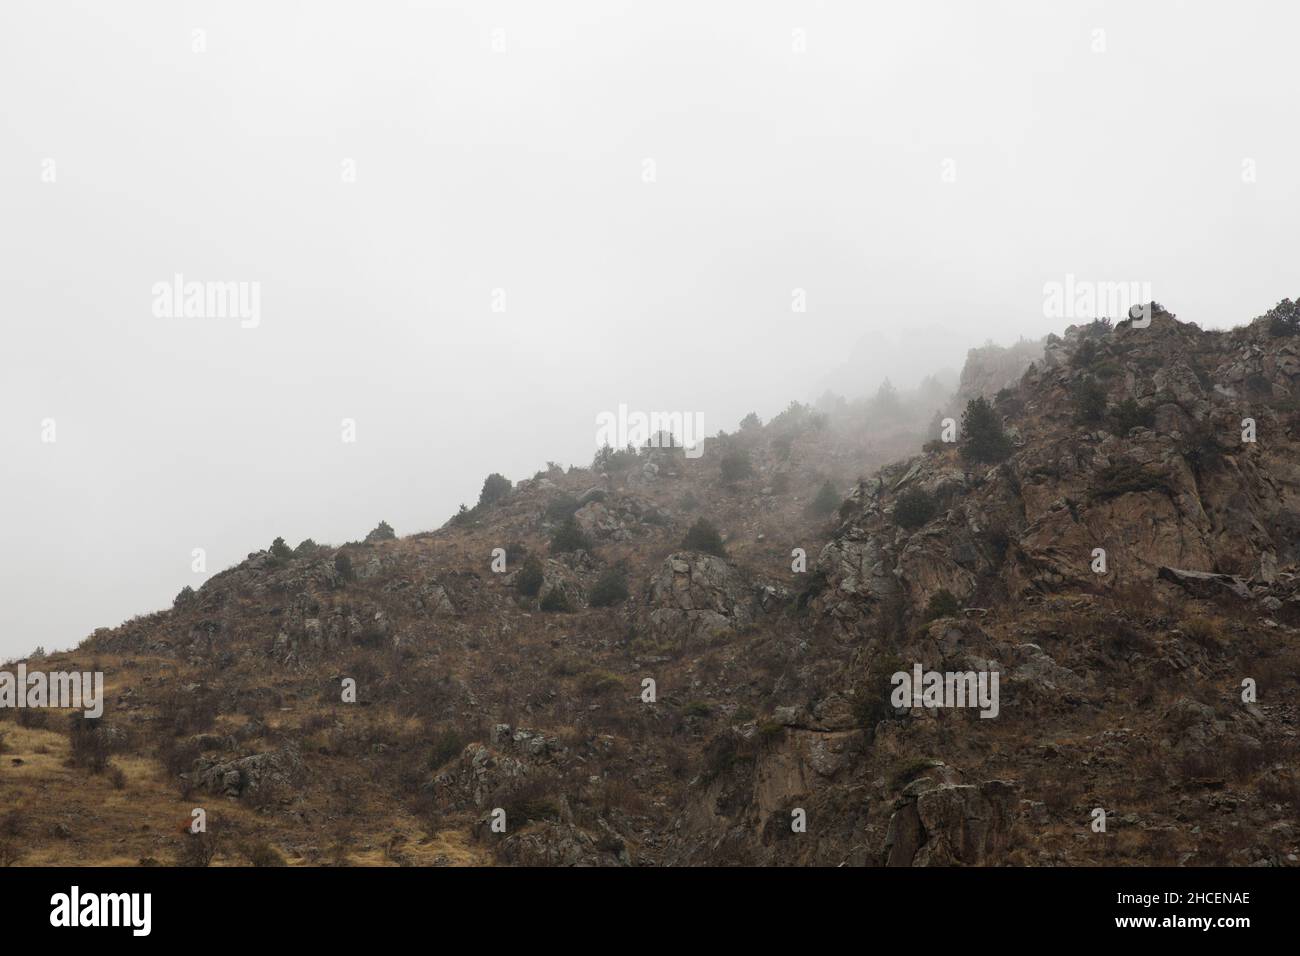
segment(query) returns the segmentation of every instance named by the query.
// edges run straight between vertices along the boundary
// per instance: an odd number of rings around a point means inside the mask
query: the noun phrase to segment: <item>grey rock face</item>
[[[1020,799],[1014,784],[993,779],[978,785],[946,784],[920,792],[900,806],[891,817],[884,848],[886,866],[985,865],[998,862],[1009,848],[1012,827],[1020,813]]]
[[[677,552],[667,558],[652,579],[648,591],[649,623],[656,633],[678,639],[706,635],[716,630],[734,630],[749,624],[754,618],[755,597],[742,575],[722,557],[694,552]]]
[[[1235,576],[1209,572],[1161,567],[1158,574],[1161,578],[1177,584],[1196,596],[1205,597],[1214,597],[1218,593],[1226,592],[1244,600],[1251,599],[1251,592],[1244,580]]]
[[[248,797],[288,790],[301,784],[305,776],[305,769],[296,746],[288,745],[276,751],[229,760],[202,757],[197,760],[192,771],[180,776],[195,786],[213,793],[233,797]]]

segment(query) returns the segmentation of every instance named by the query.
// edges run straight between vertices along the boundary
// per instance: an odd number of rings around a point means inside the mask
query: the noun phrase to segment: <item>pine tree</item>
[[[837,510],[842,499],[828,479],[823,484],[810,505],[810,510],[813,514],[822,515],[827,515]]]
[[[509,479],[497,473],[491,473],[485,480],[480,495],[478,506],[483,507],[492,504],[505,497],[512,490],[512,484]]]
[[[588,551],[592,550],[592,542],[571,514],[553,533],[550,545],[551,553],[556,554],[581,550]]]
[[[961,435],[961,454],[968,461],[982,463],[995,463],[1005,460],[1013,452],[1013,444],[1003,429],[999,417],[985,397],[978,397],[969,401],[962,418]]]
[[[722,557],[726,557],[725,547],[718,531],[710,522],[703,518],[699,518],[689,529],[683,541],[682,547],[688,550],[700,551]]]

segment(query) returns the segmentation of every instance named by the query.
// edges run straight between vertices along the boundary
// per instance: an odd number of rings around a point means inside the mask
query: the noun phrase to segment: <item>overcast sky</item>
[[[552,461],[588,463],[601,410],[702,412],[708,434],[835,387],[871,393],[886,374],[900,385],[961,362],[968,347],[1060,330],[1069,323],[1044,316],[1044,283],[1065,279],[1144,283],[1180,317],[1207,326],[1237,325],[1297,292],[1300,154],[1299,6],[1289,3],[683,2],[81,2],[6,0],[0,7],[0,532],[0,657],[74,645],[93,629],[169,605],[177,591],[208,576],[191,572],[192,549],[205,548],[209,575],[282,537],[337,542],[360,538],[382,518],[403,534],[438,526],[496,470],[517,481]],[[258,315],[170,315],[154,288],[181,273],[186,282],[241,282],[260,296]],[[342,419],[355,420],[355,442],[343,442]]]

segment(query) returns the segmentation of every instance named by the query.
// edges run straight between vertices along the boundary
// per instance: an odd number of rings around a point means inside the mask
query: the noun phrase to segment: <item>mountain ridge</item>
[[[1149,328],[1095,321],[1011,350],[973,350],[947,416],[877,395],[868,439],[860,405],[824,411],[795,403],[781,416],[709,439],[698,461],[669,448],[603,454],[591,468],[551,469],[494,494],[436,530],[398,539],[385,532],[339,547],[276,544],[178,596],[175,607],[105,630],[43,666],[104,669],[110,698],[88,758],[48,713],[0,722],[9,740],[0,782],[16,790],[12,827],[64,833],[28,862],[105,861],[568,865],[1223,863],[1293,865],[1297,856],[1296,685],[1300,671],[1300,445],[1300,349],[1290,301],[1232,332],[1204,331],[1155,306]],[[890,707],[890,676],[912,668],[1002,675],[1000,714],[990,721],[964,710]],[[997,442],[974,448],[975,425],[938,435],[980,406]],[[686,546],[700,517],[720,531],[721,555]],[[205,835],[166,829],[199,805],[209,814]],[[848,491],[829,511],[816,504],[826,483]],[[120,822],[131,804],[146,828]],[[1112,825],[1093,829],[1098,808]]]

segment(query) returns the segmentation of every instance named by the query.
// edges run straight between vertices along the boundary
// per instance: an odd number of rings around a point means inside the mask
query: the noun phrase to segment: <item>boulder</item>
[[[1177,584],[1196,597],[1211,599],[1226,594],[1245,600],[1250,600],[1252,596],[1250,589],[1244,580],[1237,576],[1203,571],[1187,570],[1161,566],[1158,572],[1160,578]]]

